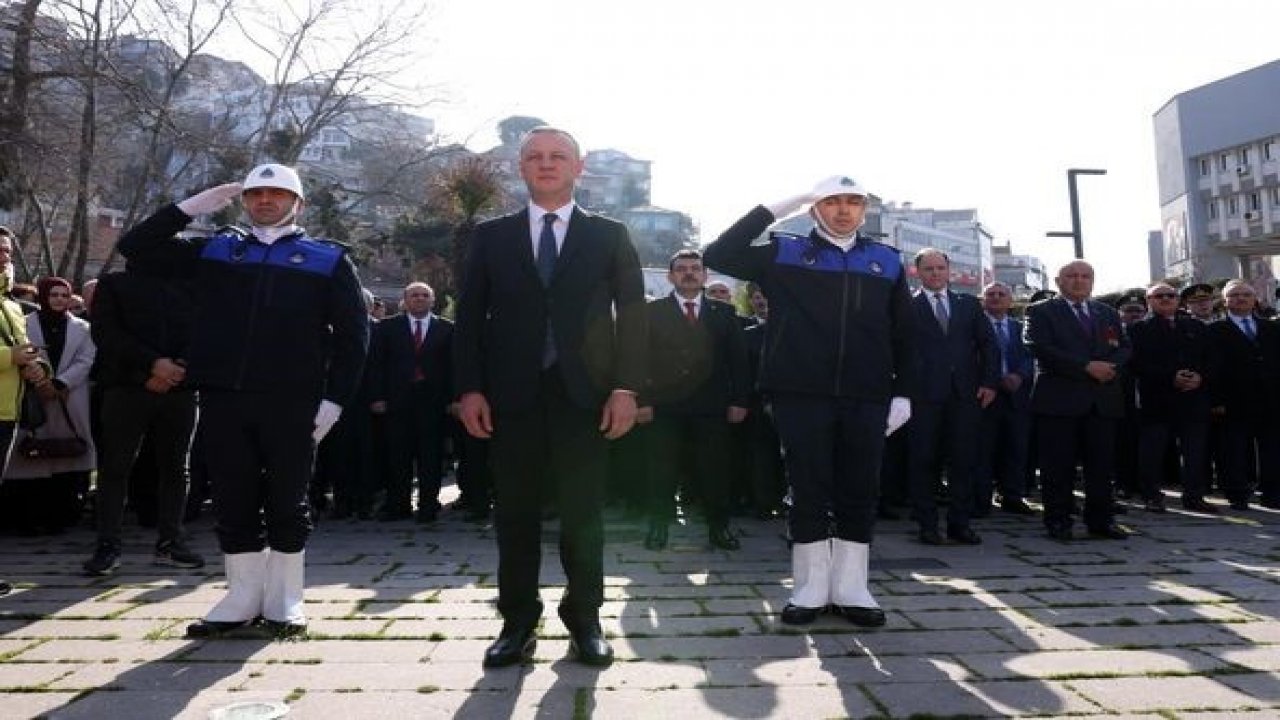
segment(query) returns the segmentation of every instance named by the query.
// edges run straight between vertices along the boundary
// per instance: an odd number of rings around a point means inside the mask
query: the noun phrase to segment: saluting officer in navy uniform
[[[211,481],[219,543],[224,554],[229,593],[200,621],[188,627],[189,637],[208,637],[262,620],[278,635],[303,633],[304,548],[312,527],[307,496],[315,449],[357,389],[368,342],[368,322],[355,269],[343,245],[311,237],[296,222],[304,206],[304,190],[295,170],[275,163],[254,167],[244,182],[217,186],[155,213],[120,238],[119,249],[127,259],[165,257],[174,274],[191,273],[195,308],[185,379],[200,391],[199,435]],[[226,228],[209,238],[184,239],[175,236],[197,217],[218,211],[239,197],[250,226]]]

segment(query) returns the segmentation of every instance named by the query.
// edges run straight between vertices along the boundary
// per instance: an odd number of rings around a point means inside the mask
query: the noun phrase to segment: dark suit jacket
[[[456,317],[454,348],[456,393],[483,392],[496,411],[518,411],[531,407],[537,399],[547,324],[554,329],[558,368],[572,401],[586,410],[600,407],[612,389],[642,390],[645,380],[644,360],[648,341],[642,278],[638,257],[623,224],[575,208],[549,286],[544,288],[536,271],[527,209],[479,224],[472,236]]]
[[[1210,343],[1220,368],[1218,382],[1212,384],[1210,391],[1213,405],[1225,407],[1228,419],[1261,420],[1272,422],[1276,406],[1280,401],[1280,327],[1273,321],[1255,318],[1258,338],[1251,342],[1230,318],[1212,322],[1207,325]]]
[[[913,399],[936,403],[956,398],[976,401],[978,386],[997,388],[999,376],[999,358],[994,333],[977,299],[970,295],[948,292],[949,316],[948,331],[944,334],[934,314],[931,295],[924,291],[918,292],[911,302],[916,315],[917,393]]]
[[[1019,375],[1023,381],[1015,393],[1007,393],[1002,384],[996,387],[1001,396],[1007,397],[1015,408],[1022,409],[1029,408],[1031,391],[1034,377],[1035,361],[1023,340],[1024,326],[1022,322],[1006,315],[1006,327],[1008,335],[1008,345],[1005,372]],[[999,341],[996,337],[996,350],[997,374],[1000,374],[1000,360]],[[991,323],[984,313],[984,318],[991,328]],[[993,337],[996,331],[992,326]]]
[[[1028,306],[1024,331],[1024,341],[1036,360],[1036,373],[1032,394],[1032,410],[1038,414],[1069,417],[1084,416],[1095,410],[1102,417],[1121,418],[1124,414],[1123,388],[1119,377],[1108,383],[1099,383],[1085,372],[1086,363],[1097,360],[1114,363],[1121,370],[1130,359],[1130,348],[1118,315],[1110,306],[1092,300],[1086,301],[1092,328],[1087,332],[1081,326],[1068,302],[1060,297]]]
[[[1208,327],[1200,321],[1188,318],[1174,318],[1175,327],[1170,327],[1166,318],[1153,316],[1133,323],[1129,328],[1132,355],[1129,367],[1136,380],[1139,415],[1148,420],[1170,421],[1179,419],[1208,421],[1210,407],[1210,390],[1215,374],[1210,352]],[[1202,375],[1201,387],[1192,391],[1180,391],[1174,385],[1177,370],[1190,369]]]
[[[707,298],[703,299],[697,326],[689,324],[679,298],[669,295],[649,302],[647,306],[649,326],[649,379],[641,401],[655,406],[659,412],[723,416],[728,406],[749,407],[749,378],[747,354],[741,323],[730,305]]]
[[[454,330],[453,322],[433,314],[428,324],[421,351],[415,352],[409,315],[403,313],[385,319],[377,324],[373,334],[370,354],[368,384],[371,401],[386,401],[391,413],[408,409],[412,396],[410,389],[416,368],[421,367],[428,402],[443,409],[453,397],[452,349]]]

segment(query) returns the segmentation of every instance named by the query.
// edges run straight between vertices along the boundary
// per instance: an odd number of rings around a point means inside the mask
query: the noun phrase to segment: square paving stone
[[[1106,709],[1119,711],[1204,710],[1233,710],[1259,706],[1257,700],[1215,678],[1194,677],[1120,678],[1074,680],[1069,682],[1070,687]]]

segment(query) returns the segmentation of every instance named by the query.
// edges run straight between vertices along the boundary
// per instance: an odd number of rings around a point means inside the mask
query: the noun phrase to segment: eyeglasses
[[[1177,297],[1176,293],[1170,292],[1161,292],[1159,293],[1155,293],[1148,295],[1148,299],[1158,299],[1162,300],[1167,299],[1173,299]]]

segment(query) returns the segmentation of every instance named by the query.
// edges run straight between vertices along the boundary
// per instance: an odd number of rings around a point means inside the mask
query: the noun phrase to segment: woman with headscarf
[[[81,495],[87,488],[89,473],[95,468],[95,453],[90,432],[89,409],[89,372],[97,352],[90,334],[89,323],[69,313],[73,293],[71,284],[62,278],[46,276],[37,283],[39,311],[26,317],[26,331],[31,342],[42,349],[41,354],[53,369],[53,376],[32,384],[42,401],[46,423],[35,432],[41,438],[82,438],[86,444],[86,452],[76,457],[48,458],[28,458],[16,450],[12,453],[5,475],[5,482],[25,485],[26,511],[23,515],[27,531],[38,533],[59,533],[78,519]]]

